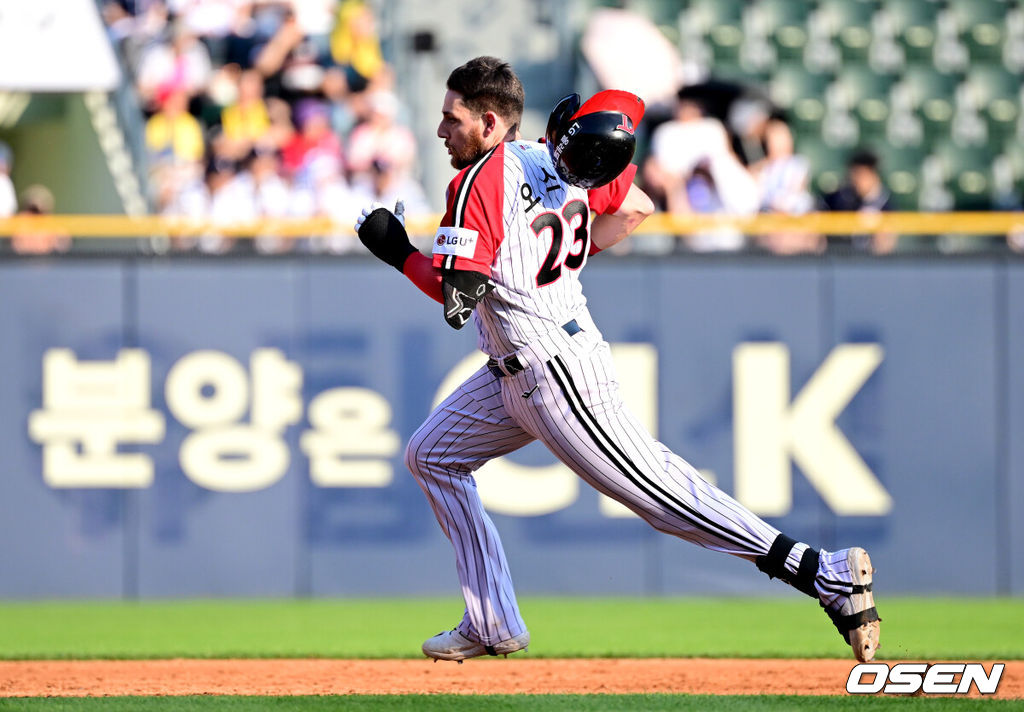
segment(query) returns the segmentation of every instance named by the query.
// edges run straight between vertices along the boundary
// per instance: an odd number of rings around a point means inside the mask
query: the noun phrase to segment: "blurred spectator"
[[[158,212],[163,216],[183,218],[191,220],[200,220],[206,217],[208,197],[203,177],[204,166],[198,162],[177,164],[163,164],[154,171],[153,182],[156,189],[156,200]]]
[[[254,216],[254,201],[247,181],[239,177],[237,162],[224,157],[216,156],[207,164],[206,175],[206,182],[209,193],[209,216],[212,222],[222,225],[250,222]]]
[[[384,66],[375,18],[371,9],[363,0],[343,0],[338,8],[337,21],[330,39],[331,54],[334,61],[346,69],[349,87],[356,92],[362,91],[375,79]]]
[[[316,50],[318,57],[325,62],[330,57],[330,35],[335,25],[337,0],[291,0],[298,23],[307,39]]]
[[[356,126],[350,136],[346,154],[347,166],[351,176],[368,171],[375,160],[380,160],[387,164],[390,170],[405,172],[412,169],[416,156],[416,141],[411,129],[396,123],[399,106],[398,97],[390,91],[376,90],[368,95],[367,100],[370,111],[368,120]]]
[[[122,0],[104,0],[101,9],[101,14],[107,28],[108,36],[115,45],[119,45],[135,37],[136,29],[136,19]]]
[[[280,175],[281,159],[279,150],[274,146],[258,142],[253,149],[246,163],[245,179],[252,182],[250,188],[253,193],[253,207],[254,217],[267,218],[278,218],[287,216],[290,208],[290,190],[288,184]]]
[[[1008,247],[1015,252],[1021,253],[1024,252],[1024,229],[1015,228],[1008,232],[1006,239]]]
[[[290,187],[280,174],[280,151],[270,143],[256,143],[244,164],[244,170],[239,173],[238,180],[243,189],[251,194],[252,206],[251,219],[271,219],[287,217],[290,213],[292,198]],[[268,234],[255,237],[255,250],[262,254],[277,254],[292,250],[294,244],[292,240]]]
[[[130,0],[104,0],[102,7],[102,16],[107,27],[109,36],[113,44],[123,52],[127,65],[134,68],[139,65],[143,52],[149,45],[163,36],[167,32],[168,14],[165,2],[156,1],[143,3],[141,7]]]
[[[262,39],[265,33],[270,32],[265,41],[258,43],[253,49],[252,66],[268,79],[275,89],[275,95],[280,80],[278,76],[287,58],[303,39],[302,31],[290,9],[283,10],[278,17],[278,7],[268,6],[253,10],[256,18],[258,38]]]
[[[14,186],[9,174],[13,167],[13,153],[7,144],[0,140],[0,219],[12,216],[17,211],[17,200]]]
[[[298,130],[283,147],[283,165],[286,175],[295,178],[315,159],[325,157],[336,161],[340,171],[342,163],[342,150],[340,141],[330,128],[328,111],[325,103],[316,99],[308,98],[300,101],[295,108],[295,122]]]
[[[238,7],[231,30],[225,39],[224,63],[237,65],[245,69],[253,68],[260,49],[276,32],[284,15],[284,9],[261,1],[257,7],[252,2],[246,2]]]
[[[320,94],[325,74],[325,69],[317,47],[312,41],[305,37],[286,58],[280,77],[281,81],[282,95],[289,97],[300,97],[315,94]]]
[[[358,203],[345,180],[338,162],[322,155],[313,159],[306,170],[296,178],[292,206],[293,214],[302,217],[329,218],[340,226],[339,232],[311,240],[311,249],[315,251],[325,251],[339,254],[359,249],[358,238],[347,228],[358,216],[364,204]]]
[[[741,161],[748,166],[764,159],[767,155],[767,133],[772,122],[777,118],[773,116],[773,107],[767,100],[757,94],[750,93],[739,95],[729,106],[725,124],[730,133],[733,147]]]
[[[230,33],[234,25],[239,6],[249,3],[244,0],[168,0],[168,4],[176,17],[180,18],[182,24],[192,35],[206,39],[222,39]]]
[[[293,11],[289,7],[278,29],[273,35],[256,53],[254,67],[267,79],[268,93],[288,99],[306,95],[319,90],[323,80],[323,68],[315,46],[306,39]]]
[[[197,119],[188,112],[188,94],[180,87],[167,86],[163,89],[158,98],[160,110],[147,120],[145,130],[147,147],[152,157],[158,162],[192,162],[201,160],[204,154],[204,139],[202,127]]]
[[[287,145],[296,134],[295,126],[292,121],[292,110],[290,105],[282,99],[268,96],[265,100],[270,124],[267,135],[267,142],[281,148]]]
[[[56,252],[67,252],[71,245],[71,237],[65,233],[58,231],[33,230],[20,232],[11,236],[11,246],[14,252],[20,254],[44,254]],[[21,208],[18,215],[48,215],[53,213],[55,206],[55,200],[51,191],[43,185],[35,184],[26,187],[21,196]]]
[[[198,106],[199,111],[195,114],[205,126],[220,125],[224,111],[238,102],[240,90],[239,85],[243,70],[238,64],[230,63],[215,68],[207,85],[204,94],[199,98]]]
[[[227,226],[249,222],[254,218],[253,194],[247,187],[247,181],[238,177],[238,167],[235,161],[219,156],[214,156],[207,165],[205,173],[205,183],[208,200],[207,217],[216,226]],[[198,242],[198,247],[201,252],[218,254],[230,251],[235,245],[236,239],[213,233],[201,237]]]
[[[871,151],[860,150],[853,153],[847,162],[847,177],[839,189],[822,197],[823,208],[830,211],[841,211],[867,213],[877,213],[891,209],[891,194],[885,186],[880,173],[878,156]],[[859,234],[843,236],[829,235],[827,241],[829,249],[851,250],[884,254],[894,251],[898,238],[893,234],[880,232],[871,234]]]
[[[728,132],[733,150],[742,163],[748,166],[764,158],[764,135],[768,124],[777,111],[770,98],[758,87],[734,81],[715,78],[708,78],[702,81],[686,85],[680,89],[677,96],[678,100],[687,100],[699,105],[704,115],[721,121]]]
[[[262,75],[254,70],[245,70],[239,75],[237,87],[237,100],[221,112],[221,124],[225,139],[229,142],[231,154],[240,158],[248,154],[256,143],[262,140],[268,135],[270,128],[270,120],[266,104],[263,99],[264,87]]]
[[[352,189],[356,203],[360,208],[375,202],[379,202],[388,207],[393,207],[398,200],[405,202],[405,214],[412,216],[423,216],[431,212],[423,187],[400,167],[389,163],[384,157],[373,160],[368,171],[353,181]]]
[[[348,137],[358,122],[357,112],[353,106],[353,96],[349,90],[347,75],[341,67],[333,66],[325,70],[322,91],[327,102],[331,128],[339,137]]]
[[[760,210],[765,213],[778,213],[790,215],[801,215],[814,210],[814,200],[809,191],[810,164],[807,158],[794,154],[794,139],[788,124],[779,117],[768,120],[764,130],[765,158],[751,166],[751,171],[758,183],[760,191]],[[823,247],[823,239],[820,235],[801,233],[778,232],[759,236],[758,241],[769,251],[780,254],[794,254],[806,252],[819,252]]]
[[[394,74],[383,60],[372,2],[356,0],[100,0],[108,32],[132,67],[146,116],[146,142],[150,152],[153,196],[161,214],[218,222],[280,217],[329,217],[348,227],[360,210],[349,184],[348,147],[354,130],[364,124],[352,144],[360,186],[404,184],[415,162],[416,148],[411,131],[395,122],[399,104],[393,92]],[[216,234],[197,240],[173,240],[174,247],[216,253],[236,249],[232,241]],[[288,251],[301,242],[262,234],[252,243],[261,254]],[[415,204],[423,189],[410,187],[408,201]],[[343,252],[353,246],[336,244],[327,248]],[[374,169],[376,158],[386,170]]]
[[[137,72],[137,82],[139,93],[151,110],[159,103],[159,96],[169,92],[183,91],[190,100],[205,90],[212,74],[212,66],[209,53],[205,46],[179,21],[174,25],[171,43],[155,42],[143,53]]]
[[[659,125],[652,137],[651,153],[643,167],[644,180],[656,198],[660,198],[669,212],[675,215],[694,213],[724,213],[749,216],[757,212],[759,200],[758,186],[751,174],[739,161],[731,146],[727,132],[719,120],[706,116],[700,104],[681,92],[674,119]],[[696,251],[739,250],[745,245],[744,234],[733,228],[721,228],[690,235],[687,240],[688,247]]]

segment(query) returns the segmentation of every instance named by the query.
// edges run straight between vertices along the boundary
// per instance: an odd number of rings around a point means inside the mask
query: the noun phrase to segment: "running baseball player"
[[[430,658],[457,661],[484,655],[506,655],[526,648],[531,638],[519,609],[499,536],[478,495],[473,473],[486,462],[538,440],[587,483],[631,509],[655,528],[713,550],[741,557],[819,601],[860,661],[871,661],[879,642],[880,622],[872,597],[872,563],[863,548],[820,551],[786,536],[700,477],[693,467],[653,438],[622,403],[609,348],[587,310],[579,277],[590,256],[625,239],[654,209],[651,199],[633,183],[634,130],[644,114],[644,102],[626,91],[602,91],[582,104],[576,94],[561,101],[550,116],[544,143],[520,140],[519,126],[524,102],[523,86],[507,62],[480,56],[455,69],[449,77],[438,132],[458,173],[448,187],[446,211],[428,258],[409,244],[400,203],[393,211],[372,205],[355,225],[362,243],[443,306],[444,320],[457,330],[474,320],[488,362],[438,406],[410,439],[405,459],[453,547],[466,608],[458,625],[425,641],[421,649]]]

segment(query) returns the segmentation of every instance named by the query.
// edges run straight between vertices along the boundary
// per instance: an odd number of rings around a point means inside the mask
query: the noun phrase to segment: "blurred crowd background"
[[[393,204],[400,197],[413,215],[431,212],[417,174],[417,142],[408,126],[410,119],[395,90],[393,70],[383,57],[374,8],[361,0],[107,0],[102,9],[111,37],[133,71],[135,86],[146,121],[145,136],[155,209],[162,214],[232,223],[261,218],[327,217],[350,226],[364,207],[375,201]],[[353,236],[342,234],[304,244],[263,235],[253,245],[261,253],[285,252],[297,247],[341,253],[359,245]],[[216,253],[236,248],[232,240],[215,236],[179,241],[174,246]]]
[[[118,113],[120,123],[137,121],[145,211],[230,224],[264,218],[329,218],[346,227],[373,200],[389,204],[402,197],[411,216],[439,214],[451,170],[435,132],[447,71],[476,54],[502,55],[520,72],[528,93],[524,137],[540,137],[549,108],[565,93],[627,88],[646,99],[649,111],[639,131],[638,180],[666,213],[803,214],[816,211],[1021,210],[1024,193],[1024,11],[1015,0],[657,0],[612,2],[523,0],[489,8],[448,0],[426,3],[394,0],[99,0],[96,7],[124,74],[129,110]],[[650,253],[754,251],[788,255],[832,251],[871,253],[1024,249],[1020,235],[933,235],[910,240],[886,233],[860,235],[746,234],[727,228],[689,235],[642,234],[619,249]],[[146,242],[148,251],[214,254],[349,253],[363,250],[354,236],[344,230],[297,240],[267,234],[245,241],[217,234]],[[34,159],[24,142],[13,151],[0,124],[0,214],[68,212],[58,192],[39,182],[18,186],[13,166]],[[64,234],[14,235],[9,250],[30,254],[78,250],[80,241]]]

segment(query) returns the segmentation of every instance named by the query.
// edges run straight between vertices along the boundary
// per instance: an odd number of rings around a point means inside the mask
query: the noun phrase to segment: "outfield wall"
[[[6,456],[0,484],[0,596],[7,598],[457,594],[458,588],[449,546],[402,461],[402,446],[449,383],[482,362],[471,328],[455,333],[441,319],[440,308],[384,266],[365,261],[96,260],[0,263],[0,447]],[[871,550],[881,591],[916,593],[1024,594],[1024,265],[998,258],[857,260],[704,259],[648,261],[596,258],[583,275],[592,311],[614,349],[627,401],[662,441],[789,535],[829,548],[858,544]],[[745,563],[659,534],[577,481],[536,444],[485,468],[479,487],[502,534],[519,592],[588,594],[779,593],[784,589]]]

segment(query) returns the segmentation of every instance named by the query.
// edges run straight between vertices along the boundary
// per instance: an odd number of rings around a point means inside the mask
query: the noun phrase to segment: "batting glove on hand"
[[[382,203],[374,201],[370,206],[363,208],[360,216],[358,217],[354,227],[357,234],[368,216],[376,209],[387,209]],[[405,223],[404,211],[405,209],[404,202],[400,198],[396,203],[393,211],[389,211],[395,216],[404,229]]]
[[[401,271],[409,255],[416,251],[409,241],[405,228],[404,215],[404,204],[400,199],[396,204],[393,212],[376,202],[363,210],[355,225],[356,231],[362,244],[379,259]]]

